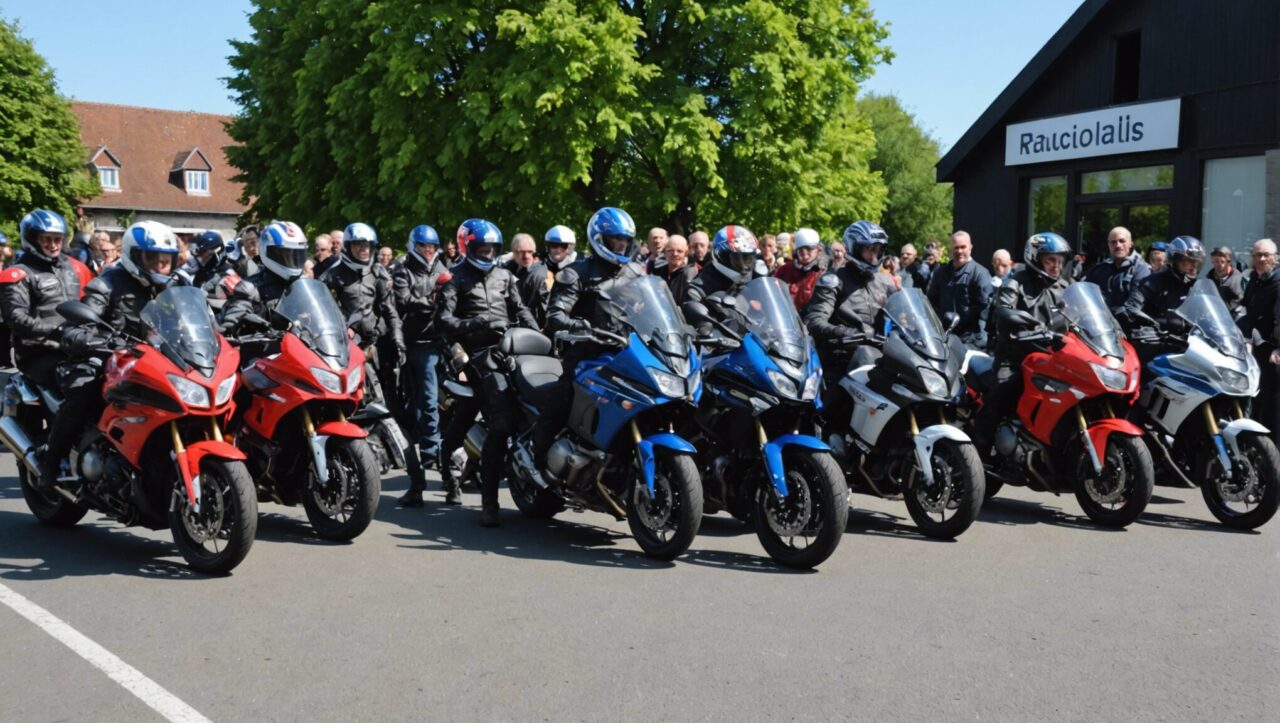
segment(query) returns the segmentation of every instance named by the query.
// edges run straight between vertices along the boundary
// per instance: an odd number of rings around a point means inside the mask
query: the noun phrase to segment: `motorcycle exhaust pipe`
[[[477,423],[472,425],[465,436],[463,446],[470,458],[478,460],[481,456],[481,451],[484,445],[487,431],[482,424]]]
[[[33,448],[33,444],[19,423],[12,417],[4,416],[0,418],[0,439],[16,458],[26,466],[33,477],[39,477],[39,470],[29,453]]]

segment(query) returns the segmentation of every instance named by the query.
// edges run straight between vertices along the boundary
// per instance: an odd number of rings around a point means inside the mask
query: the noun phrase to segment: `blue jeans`
[[[427,460],[437,459],[441,444],[441,439],[437,368],[442,356],[442,349],[437,341],[412,345],[408,351],[405,371],[409,374],[405,381],[411,386],[412,392],[406,391],[406,399],[411,400],[410,410],[414,424],[413,433],[419,446],[420,458]]]

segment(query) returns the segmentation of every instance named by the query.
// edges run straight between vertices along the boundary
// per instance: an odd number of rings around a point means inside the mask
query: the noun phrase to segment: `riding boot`
[[[49,451],[46,445],[42,445],[35,453],[39,475],[37,479],[28,479],[33,487],[40,490],[50,490],[54,488],[59,477],[61,460]]]
[[[461,492],[458,480],[454,478],[452,467],[448,458],[450,455],[446,455],[443,451],[437,455],[437,464],[441,477],[443,487],[446,493],[445,502],[446,505],[461,505]]]

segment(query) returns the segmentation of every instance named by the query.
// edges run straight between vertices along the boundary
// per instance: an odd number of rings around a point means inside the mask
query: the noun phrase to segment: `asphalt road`
[[[552,523],[522,519],[504,493],[501,530],[476,527],[478,495],[467,494],[467,508],[445,508],[435,484],[426,510],[395,509],[404,476],[387,478],[377,521],[354,544],[334,545],[313,538],[301,510],[263,504],[258,539],[246,561],[228,578],[206,578],[185,569],[167,534],[121,528],[91,514],[75,530],[46,530],[27,513],[8,454],[0,456],[0,583],[58,617],[212,720],[568,719],[573,720],[973,719],[1280,720],[1280,521],[1258,533],[1233,533],[1214,524],[1196,491],[1160,488],[1144,520],[1125,531],[1097,530],[1082,515],[1073,498],[1006,490],[985,509],[979,522],[957,542],[930,542],[915,533],[901,503],[856,496],[847,534],[835,556],[814,573],[800,574],[773,567],[750,532],[728,517],[708,518],[690,553],[670,565],[647,560],[621,525],[601,515],[567,513]],[[0,721],[158,719],[140,700],[24,617],[0,605]]]

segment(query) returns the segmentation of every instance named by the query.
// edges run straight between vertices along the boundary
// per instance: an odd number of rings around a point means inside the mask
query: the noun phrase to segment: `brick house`
[[[132,222],[152,219],[169,225],[179,234],[185,236],[214,229],[230,240],[235,234],[237,217],[246,210],[239,200],[243,187],[230,179],[235,173],[226,160],[223,147],[233,144],[224,127],[230,116],[78,101],[71,104],[80,124],[81,139],[87,150],[86,167],[99,178],[102,194],[83,204],[86,216],[91,218],[96,228],[104,228],[117,237]]]

